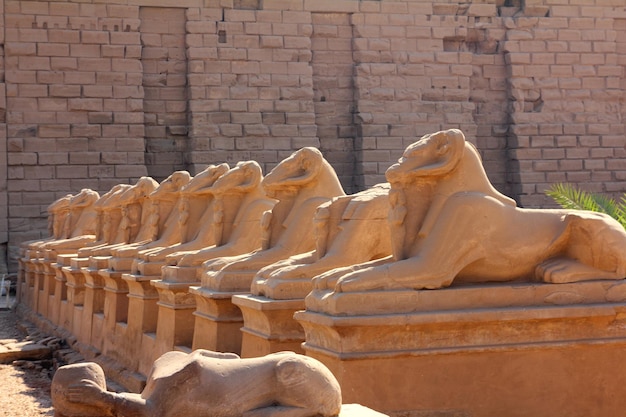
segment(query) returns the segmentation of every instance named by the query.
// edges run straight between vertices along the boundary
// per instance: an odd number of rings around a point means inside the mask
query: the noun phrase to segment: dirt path
[[[53,416],[54,414],[50,398],[50,372],[48,368],[51,364],[44,361],[16,361],[12,364],[0,365],[0,385],[3,398],[0,407],[0,416],[9,417]],[[9,310],[0,310],[0,342],[8,340],[25,340],[25,335],[18,330],[16,313]]]

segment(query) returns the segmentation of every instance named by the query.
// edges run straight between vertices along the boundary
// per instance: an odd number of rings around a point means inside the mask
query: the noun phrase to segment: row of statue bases
[[[265,176],[256,161],[212,165],[192,178],[186,171],[175,172],[160,184],[146,176],[133,185],[119,184],[103,195],[87,189],[54,201],[48,208],[50,238],[22,244],[18,293],[20,304],[76,339],[82,350],[112,368],[116,378],[137,394],[107,392],[102,368],[94,363],[70,365],[57,371],[52,392],[58,415],[233,416],[337,416],[342,402],[359,403],[386,413],[460,410],[471,415],[559,415],[545,402],[488,394],[492,386],[505,387],[511,377],[500,362],[522,353],[524,366],[510,372],[542,374],[533,363],[538,348],[567,349],[569,345],[591,340],[609,350],[625,336],[624,326],[609,326],[598,317],[620,317],[626,293],[622,278],[626,277],[626,232],[616,221],[602,214],[561,210],[524,209],[490,185],[477,151],[458,129],[426,135],[406,149],[400,160],[386,171],[387,182],[346,196],[333,169],[316,148],[303,148],[293,153]],[[498,371],[475,388],[475,374],[497,366]],[[362,407],[353,415],[381,415]],[[526,395],[546,389],[539,381]]]

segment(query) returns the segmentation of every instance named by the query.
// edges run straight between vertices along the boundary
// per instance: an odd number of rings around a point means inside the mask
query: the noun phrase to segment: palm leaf
[[[624,227],[626,230],[626,193],[624,194],[623,194],[620,202],[618,205],[618,217],[616,218]]]
[[[545,194],[552,198],[558,204],[565,209],[585,210],[604,213],[615,219],[626,229],[626,194],[623,195],[619,203],[613,199],[603,195],[589,193],[579,189],[570,184],[560,184],[555,184],[545,191]]]
[[[578,210],[601,211],[600,207],[591,194],[581,190],[569,184],[563,184],[559,183],[554,185],[545,191],[546,195],[554,199],[557,204],[564,208]]]

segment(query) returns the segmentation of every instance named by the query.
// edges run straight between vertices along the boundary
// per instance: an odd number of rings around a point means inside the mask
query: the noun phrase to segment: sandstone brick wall
[[[157,178],[167,177],[170,173],[184,166],[185,152],[188,146],[187,127],[187,64],[185,44],[185,10],[181,8],[161,7],[141,7],[139,11],[142,52],[141,59],[143,70],[145,136],[146,162],[149,176]]]
[[[513,192],[521,196],[520,201],[530,206],[545,205],[544,189],[556,182],[566,182],[583,185],[586,190],[601,193],[621,193],[625,191],[626,168],[625,137],[625,116],[626,8],[609,6],[625,5],[617,1],[609,1],[575,2],[566,5],[556,1],[526,3],[536,3],[537,16],[505,20],[507,35],[503,48],[509,69],[508,82],[511,123],[510,142],[510,156],[515,167],[511,172],[515,179]]]
[[[260,163],[266,172],[295,149],[306,146],[319,146],[313,101],[313,76],[311,64],[311,13],[303,11],[282,10],[264,2],[264,10],[256,10],[255,4],[244,9],[216,8],[188,9],[187,16],[189,72],[191,150],[187,160],[194,166],[201,166],[218,161],[234,163],[240,160],[254,159]]]
[[[353,51],[352,45],[353,31],[350,13],[335,13],[313,12],[312,17],[313,31],[311,39],[315,121],[320,142],[320,148],[336,171],[347,192],[357,191],[359,188],[355,181],[356,160],[355,155],[355,139],[357,135],[355,120],[356,105],[355,101]]]
[[[336,169],[347,192],[354,192],[384,180],[384,172],[418,136],[443,128],[458,127],[478,146],[493,184],[526,207],[548,206],[543,190],[555,182],[574,182],[591,191],[620,195],[626,178],[625,129],[626,6],[623,0],[485,0],[481,1],[383,0],[52,0],[32,1],[0,0],[0,142],[0,165],[7,175],[0,177],[0,242],[10,240],[13,249],[22,240],[39,237],[45,228],[45,207],[57,197],[87,187],[103,192],[116,183],[133,181],[146,173],[160,180],[176,169],[187,169],[193,174],[211,163],[256,159],[267,171],[298,147],[318,146]]]
[[[45,225],[42,215],[47,205],[57,197],[86,187],[102,191],[120,182],[126,182],[145,174],[142,69],[138,8],[119,4],[100,3],[29,1],[4,1],[7,143],[9,239],[13,242],[35,237]]]

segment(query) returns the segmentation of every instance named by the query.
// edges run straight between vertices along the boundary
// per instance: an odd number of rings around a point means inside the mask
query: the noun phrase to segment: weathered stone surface
[[[277,416],[282,415],[318,415],[322,417],[338,416],[341,406],[341,391],[335,377],[319,362],[311,358],[289,352],[284,352],[253,359],[240,359],[237,355],[196,349],[193,353],[170,352],[160,357],[155,363],[142,394],[124,393],[115,393],[107,391],[103,369],[94,363],[73,364],[60,368],[55,375],[51,387],[53,403],[57,412],[63,416],[94,416],[131,413],[138,416],[168,415],[174,411],[178,414],[210,414],[234,417],[245,415]]]
[[[0,344],[0,363],[10,363],[16,360],[37,360],[50,358],[52,355],[52,350],[50,347],[40,343],[29,341],[20,342],[16,341],[2,341]]]

